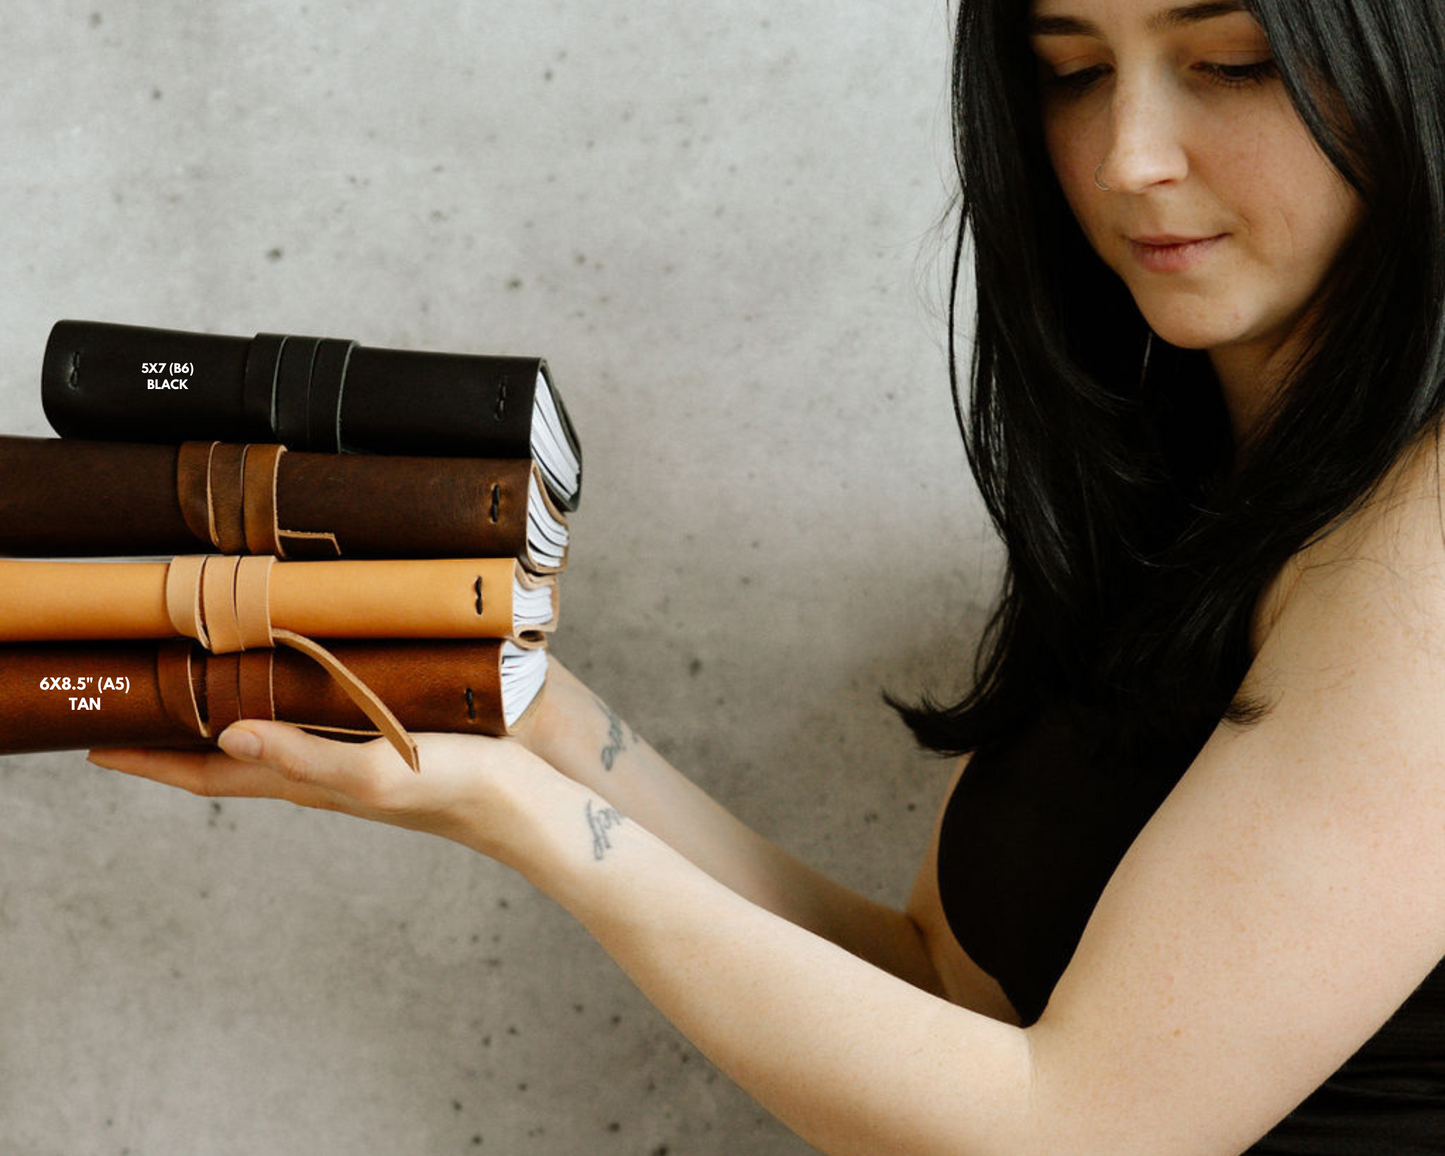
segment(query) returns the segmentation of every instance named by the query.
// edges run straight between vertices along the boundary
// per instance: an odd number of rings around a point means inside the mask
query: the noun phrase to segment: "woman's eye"
[[[1107,66],[1097,65],[1061,74],[1051,74],[1046,78],[1049,86],[1067,93],[1083,93],[1090,88],[1108,72]]]
[[[1210,83],[1229,88],[1240,88],[1263,83],[1279,76],[1278,67],[1273,57],[1261,61],[1239,64],[1228,64],[1204,61],[1191,65],[1194,71],[1203,75]],[[1110,65],[1100,64],[1061,73],[1045,72],[1044,82],[1048,88],[1064,96],[1085,94],[1111,73]]]
[[[1202,72],[1214,83],[1229,87],[1242,87],[1261,83],[1279,76],[1277,62],[1271,58],[1262,61],[1245,64],[1223,64],[1204,62],[1195,65],[1196,70]]]

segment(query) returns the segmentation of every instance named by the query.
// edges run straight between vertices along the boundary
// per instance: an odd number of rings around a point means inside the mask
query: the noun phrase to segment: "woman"
[[[514,867],[575,914],[655,1003],[727,1073],[825,1153],[1170,1153],[1438,1151],[1444,1131],[1441,957],[1445,947],[1445,662],[1445,579],[1436,442],[1445,344],[1445,54],[1434,0],[1171,4],[1166,0],[977,0],[961,11],[954,90],[965,218],[974,240],[980,302],[967,442],[982,489],[1009,548],[1008,580],[972,693],[955,707],[905,712],[929,746],[974,756],[959,778],[907,912],[888,911],[811,873],[726,815],[562,669],[519,742],[424,735],[420,777],[383,744],[338,745],[281,724],[239,723],[220,737],[224,755],[97,751],[95,761],[206,794],[274,796],[442,834]]]

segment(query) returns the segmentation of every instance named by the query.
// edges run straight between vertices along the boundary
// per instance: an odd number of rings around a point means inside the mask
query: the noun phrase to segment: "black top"
[[[1052,710],[1020,742],[975,754],[945,809],[938,852],[938,880],[943,909],[953,933],[970,958],[1000,984],[1026,1026],[1038,1019],[1075,949],[1091,911],[1118,862],[1197,753],[1198,744],[1156,749],[1126,760],[1085,735],[1062,710]],[[1328,1080],[1248,1152],[1300,1156],[1418,1156],[1445,1154],[1445,964],[1443,960],[1387,1023]]]

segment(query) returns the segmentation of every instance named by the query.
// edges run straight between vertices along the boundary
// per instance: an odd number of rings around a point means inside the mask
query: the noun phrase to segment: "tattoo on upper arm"
[[[601,748],[600,757],[605,770],[611,771],[618,755],[628,748],[629,742],[635,745],[639,741],[636,733],[607,705],[594,697],[594,701],[608,721],[607,743]]]
[[[601,861],[613,846],[607,832],[622,825],[623,817],[615,808],[607,807],[594,808],[592,800],[586,802],[585,815],[592,838],[593,859]]]

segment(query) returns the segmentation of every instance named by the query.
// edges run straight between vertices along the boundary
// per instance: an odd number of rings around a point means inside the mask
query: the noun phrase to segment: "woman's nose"
[[[1117,83],[1109,111],[1110,123],[1109,147],[1096,174],[1099,183],[1111,191],[1139,193],[1158,185],[1183,180],[1190,166],[1183,136],[1185,115],[1162,86],[1128,83]]]

